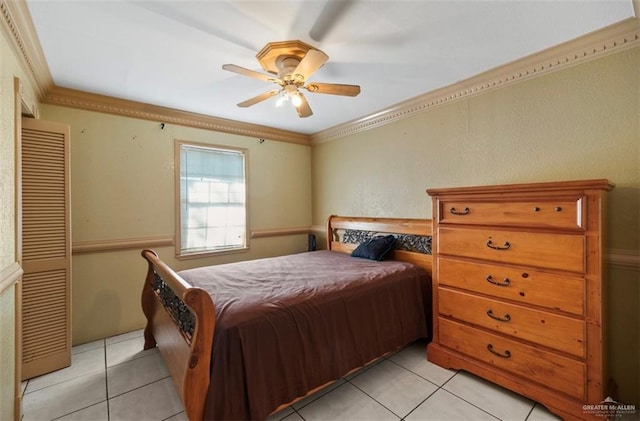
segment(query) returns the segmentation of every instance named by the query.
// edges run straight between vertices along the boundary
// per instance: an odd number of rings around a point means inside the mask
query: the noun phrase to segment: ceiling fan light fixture
[[[345,96],[357,96],[360,92],[360,86],[330,83],[313,83],[305,86],[306,82],[312,74],[322,67],[329,58],[325,53],[310,46],[300,41],[287,41],[267,44],[256,56],[264,70],[272,75],[268,75],[232,64],[224,64],[222,69],[278,85],[277,89],[269,91],[237,104],[240,107],[249,107],[265,100],[272,96],[279,96],[275,105],[279,107],[289,100],[296,110],[299,117],[310,117],[313,113],[305,96],[299,89],[305,89],[311,93],[327,94]]]
[[[282,105],[289,100],[288,96],[282,92],[279,96],[276,102],[276,107],[279,107],[284,106]]]
[[[276,107],[281,107],[285,103],[290,101],[295,107],[299,107],[302,103],[302,99],[297,89],[282,89],[279,94],[279,96],[276,102]]]
[[[295,94],[290,94],[291,101],[292,103],[295,107],[299,107],[302,103],[302,100],[297,91]]]

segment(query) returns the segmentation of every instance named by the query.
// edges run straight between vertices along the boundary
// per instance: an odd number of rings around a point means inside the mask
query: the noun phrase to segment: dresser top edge
[[[426,191],[429,196],[436,196],[448,194],[481,193],[497,193],[506,194],[514,192],[522,193],[525,192],[534,192],[543,191],[547,192],[554,191],[583,190],[591,190],[595,189],[609,191],[615,187],[615,184],[606,179],[593,179],[591,180],[579,180],[550,182],[530,183],[508,184],[481,186],[458,187],[427,189]]]

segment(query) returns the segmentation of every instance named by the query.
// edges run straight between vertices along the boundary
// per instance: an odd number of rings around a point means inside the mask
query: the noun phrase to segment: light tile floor
[[[417,342],[348,376],[271,416],[268,420],[399,420],[521,420],[533,421],[558,419],[535,402],[464,372],[447,370],[430,363],[425,359],[425,342]],[[106,421],[187,420],[166,368],[157,349],[143,351],[142,330],[73,347],[72,366],[23,383],[23,403],[24,421],[59,420]]]

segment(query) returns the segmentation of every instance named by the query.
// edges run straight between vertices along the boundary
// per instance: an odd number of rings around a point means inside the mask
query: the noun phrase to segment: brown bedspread
[[[205,420],[264,419],[281,404],[288,402],[327,382],[338,379],[349,371],[415,340],[430,335],[430,280],[425,270],[408,263],[393,261],[374,262],[327,250],[286,256],[186,270],[179,273],[188,282],[207,291],[213,299],[217,316],[212,354],[211,377],[205,412]]]

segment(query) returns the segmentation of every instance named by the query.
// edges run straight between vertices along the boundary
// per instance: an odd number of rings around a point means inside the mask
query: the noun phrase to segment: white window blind
[[[181,254],[186,254],[246,248],[246,190],[245,153],[238,150],[180,144],[180,240]]]

